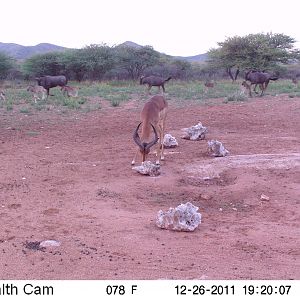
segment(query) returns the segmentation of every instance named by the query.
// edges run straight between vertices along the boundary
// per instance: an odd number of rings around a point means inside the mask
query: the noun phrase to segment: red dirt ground
[[[52,111],[35,113],[27,116],[21,113],[1,112],[0,129],[0,226],[0,279],[300,279],[299,255],[300,159],[300,99],[286,96],[274,97],[267,96],[236,103],[222,103],[221,99],[204,104],[186,104],[180,106],[171,101],[167,123],[167,131],[177,138],[180,147],[166,151],[166,159],[162,164],[162,174],[158,177],[143,176],[132,170],[130,163],[135,151],[132,133],[138,121],[142,103],[134,101],[116,108],[106,106],[98,111],[86,113],[58,114]],[[202,215],[202,224],[193,232],[175,232],[158,228],[155,223],[156,216],[159,210],[166,210],[188,201],[199,207],[199,211]],[[181,139],[181,129],[198,123],[199,120],[210,130],[204,141],[190,141]],[[207,142],[210,138],[220,140],[231,153],[226,158],[215,158],[207,156]],[[61,242],[61,246],[39,250],[29,247],[30,242],[54,239]],[[261,200],[261,194],[268,195],[269,201]],[[151,153],[150,160],[156,159]]]

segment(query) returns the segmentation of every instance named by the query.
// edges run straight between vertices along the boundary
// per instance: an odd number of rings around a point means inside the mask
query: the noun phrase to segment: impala
[[[79,88],[75,87],[68,86],[66,85],[61,87],[61,91],[62,91],[64,96],[68,95],[66,96],[70,97],[75,97],[75,99],[78,95],[78,92]]]
[[[138,146],[137,151],[132,161],[132,165],[134,165],[137,157],[140,153],[142,157],[142,162],[145,161],[150,151],[150,148],[154,145],[159,141],[157,148],[156,157],[156,164],[160,164],[160,160],[164,160],[164,154],[163,156],[164,148],[163,142],[165,127],[165,123],[167,112],[168,105],[166,99],[160,95],[156,95],[149,99],[145,104],[141,112],[141,121],[138,125],[134,132],[133,137],[134,141]],[[141,125],[141,136],[137,133]],[[151,133],[153,129],[154,137],[151,141]]]
[[[0,99],[4,101],[6,100],[4,91],[0,89]]]
[[[44,100],[46,99],[47,90],[44,87],[36,85],[31,85],[27,87],[27,91],[31,92],[32,93],[34,98],[34,102],[37,103],[37,100],[40,100],[40,95],[41,97],[41,99]]]

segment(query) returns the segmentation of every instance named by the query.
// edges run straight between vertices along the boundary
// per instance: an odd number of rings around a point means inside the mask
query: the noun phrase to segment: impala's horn
[[[135,131],[134,130],[133,138],[134,142],[138,145],[141,150],[144,151],[144,148],[140,139],[138,132],[139,128],[142,123],[143,122],[140,122],[137,127]]]
[[[148,151],[151,147],[157,143],[158,139],[157,131],[156,131],[155,127],[151,124],[152,127],[155,135],[154,139],[151,142],[147,143],[142,143],[138,133],[139,128],[142,123],[143,122],[139,123],[135,131],[134,130],[133,138],[134,142],[138,145],[141,151],[144,152]]]

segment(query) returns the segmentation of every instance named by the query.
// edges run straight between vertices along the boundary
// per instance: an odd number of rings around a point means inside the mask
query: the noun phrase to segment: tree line
[[[230,78],[234,81],[239,76],[243,76],[243,72],[252,69],[273,72],[282,77],[300,77],[300,67],[298,62],[300,57],[300,51],[294,48],[295,39],[283,34],[262,33],[243,36],[235,36],[218,43],[218,47],[209,50],[207,61],[200,63],[193,63],[157,52],[151,46],[133,47],[123,45],[110,47],[105,44],[93,44],[80,49],[67,50],[63,52],[53,52],[35,55],[21,62],[16,61],[4,53],[0,53],[0,80],[7,79],[32,79],[38,76],[46,75],[65,75],[71,80],[81,81],[86,80],[96,81],[107,80],[136,80],[142,75],[156,74],[163,77],[172,75],[172,78],[184,80]]]

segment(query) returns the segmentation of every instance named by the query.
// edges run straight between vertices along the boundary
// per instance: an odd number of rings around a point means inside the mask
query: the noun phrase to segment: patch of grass
[[[121,102],[126,101],[127,101],[131,98],[130,97],[128,94],[124,93],[120,93],[116,94],[111,94],[107,96],[107,100],[109,100],[114,107],[119,106]]]
[[[29,109],[25,107],[26,108],[21,108],[20,111],[20,113],[29,114],[31,113]]]
[[[241,91],[237,91],[232,94],[226,97],[224,101],[225,103],[229,102],[233,102],[244,101],[247,99],[246,95]]]
[[[138,81],[119,81],[118,80],[103,82],[70,82],[69,85],[79,87],[79,98],[64,97],[59,88],[52,88],[50,93],[55,96],[50,96],[44,100],[40,100],[34,104],[33,95],[25,90],[29,83],[25,82],[19,85],[7,85],[6,94],[6,102],[0,103],[0,108],[9,111],[14,109],[16,105],[29,105],[37,111],[45,110],[46,111],[50,109],[49,107],[57,107],[60,112],[65,113],[69,110],[79,110],[86,112],[99,109],[101,108],[97,102],[101,99],[109,101],[113,107],[118,107],[121,103],[134,99],[143,103],[153,95],[160,93],[156,87],[152,87],[150,96],[146,86],[140,85]],[[187,101],[195,101],[208,104],[209,99],[224,98],[224,102],[239,101],[244,101],[247,97],[241,93],[241,80],[234,83],[228,80],[216,80],[213,88],[204,89],[204,81],[195,80],[187,81],[172,80],[165,85],[167,99],[172,103],[178,105],[183,105]],[[280,80],[270,82],[265,94],[272,95],[287,94],[291,98],[300,97],[300,86],[295,85],[289,80]],[[30,113],[30,107],[18,109],[21,113]]]
[[[300,92],[298,92],[294,93],[288,94],[289,98],[299,98],[300,96]]]
[[[30,131],[26,132],[27,135],[32,136],[36,136],[40,134],[40,132],[34,131]]]

